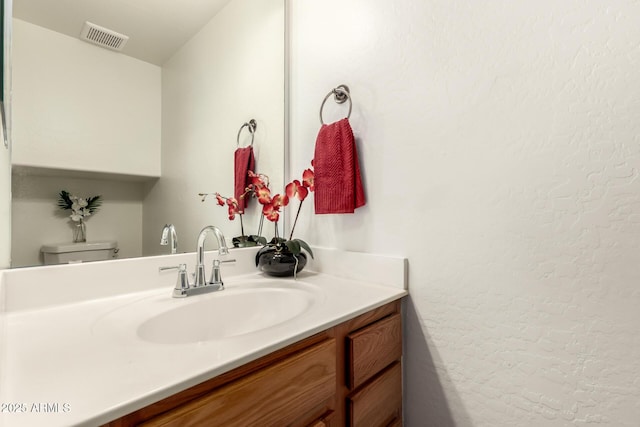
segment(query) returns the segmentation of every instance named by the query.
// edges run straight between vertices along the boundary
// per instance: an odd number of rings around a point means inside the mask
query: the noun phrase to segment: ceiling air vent
[[[80,35],[80,39],[97,45],[109,49],[119,51],[123,49],[129,38],[129,37],[108,29],[101,27],[90,22],[86,21]]]

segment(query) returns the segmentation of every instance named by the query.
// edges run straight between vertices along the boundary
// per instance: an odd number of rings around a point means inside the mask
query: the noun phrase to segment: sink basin
[[[121,306],[100,317],[92,326],[93,335],[108,336],[116,340],[143,341],[160,344],[191,344],[225,339],[252,333],[281,324],[307,312],[323,297],[318,287],[297,281],[293,286],[290,282],[265,281],[232,286],[227,286],[225,290],[186,298],[172,298],[169,290],[157,291],[123,302]]]
[[[207,295],[211,298],[197,300],[157,315],[142,323],[137,330],[137,336],[146,341],[168,344],[190,343],[225,338],[249,333],[282,323],[299,315],[307,310],[312,302],[311,295],[304,291],[293,289],[264,288],[249,291],[225,292]]]

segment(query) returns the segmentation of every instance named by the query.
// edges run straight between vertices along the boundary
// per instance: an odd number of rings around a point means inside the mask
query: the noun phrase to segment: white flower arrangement
[[[63,210],[71,210],[71,214],[70,217],[73,222],[82,222],[87,217],[96,212],[100,206],[102,202],[100,195],[86,198],[83,198],[72,195],[63,189],[59,194],[58,207]]]

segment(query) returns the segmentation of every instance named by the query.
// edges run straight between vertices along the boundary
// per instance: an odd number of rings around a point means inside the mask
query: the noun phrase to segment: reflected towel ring
[[[250,121],[243,124],[240,128],[237,137],[237,147],[239,147],[240,143],[240,136],[243,129],[243,128],[247,127],[251,135],[251,141],[250,146],[253,146],[254,139],[254,135],[257,127],[257,122],[253,119],[250,120]]]
[[[320,109],[320,121],[323,126],[325,124],[323,120],[322,114],[324,106],[328,98],[333,94],[336,103],[341,104],[348,100],[349,102],[349,108],[348,113],[346,118],[350,117],[352,109],[352,103],[348,86],[344,85],[339,85],[327,94],[322,102]]]

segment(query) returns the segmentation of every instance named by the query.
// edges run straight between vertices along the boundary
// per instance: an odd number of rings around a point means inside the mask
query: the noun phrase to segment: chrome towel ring
[[[320,109],[320,121],[323,126],[325,124],[323,120],[322,114],[324,106],[328,98],[333,94],[336,103],[341,104],[348,100],[349,102],[349,108],[347,118],[349,118],[351,114],[352,108],[352,103],[348,86],[344,85],[340,85],[333,89],[327,94],[322,102]]]
[[[253,146],[254,139],[254,135],[257,127],[257,122],[253,119],[250,120],[250,121],[243,124],[240,128],[237,137],[237,147],[239,147],[240,143],[240,136],[242,132],[243,128],[247,127],[251,135],[251,141],[250,146]]]

